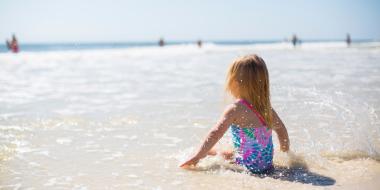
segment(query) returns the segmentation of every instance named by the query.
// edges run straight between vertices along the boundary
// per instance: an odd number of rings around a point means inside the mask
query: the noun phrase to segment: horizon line
[[[97,41],[96,40],[92,41],[39,41],[19,41],[20,44],[68,44],[72,45],[79,44],[77,45],[86,44],[137,44],[141,43],[152,44],[158,43],[160,37],[156,40],[121,40],[117,41],[113,40],[105,41],[101,40]],[[287,42],[288,39],[285,38],[281,39],[225,39],[205,40],[201,39],[193,40],[166,40],[163,38],[165,42],[170,44],[187,43],[194,43],[200,40],[205,43],[239,43],[237,42],[246,43],[259,43],[261,42],[266,43]],[[333,39],[322,38],[320,39],[316,38],[304,39],[299,39],[303,42],[338,42],[345,41],[345,38]],[[353,38],[351,42],[375,42],[380,41],[380,38],[377,39],[373,38]]]

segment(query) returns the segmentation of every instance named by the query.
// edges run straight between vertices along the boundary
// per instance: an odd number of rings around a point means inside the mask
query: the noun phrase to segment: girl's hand
[[[192,158],[180,165],[180,167],[185,168],[189,168],[190,166],[194,166],[198,163],[200,159],[196,157],[194,157]]]

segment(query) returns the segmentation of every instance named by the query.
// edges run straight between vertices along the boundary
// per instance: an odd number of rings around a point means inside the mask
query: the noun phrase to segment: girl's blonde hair
[[[256,110],[262,115],[266,123],[268,128],[272,128],[272,111],[270,99],[269,76],[267,68],[265,63],[263,59],[257,55],[253,54],[239,58],[234,61],[230,67],[228,71],[226,85],[226,90],[230,92],[234,97],[244,99],[253,105]]]

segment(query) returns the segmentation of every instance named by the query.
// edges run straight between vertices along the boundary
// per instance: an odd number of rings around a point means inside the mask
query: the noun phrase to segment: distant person
[[[15,35],[13,33],[12,38],[11,42],[10,43],[7,39],[6,43],[8,50],[9,50],[14,53],[18,53],[19,51],[19,47],[17,39]]]
[[[202,42],[203,41],[199,40],[197,42],[198,47],[201,48],[202,46]]]
[[[347,33],[346,38],[346,43],[348,47],[351,45],[351,38],[349,33]]]
[[[159,46],[162,47],[165,45],[164,39],[162,38],[160,38],[159,42]]]
[[[227,160],[233,160],[237,164],[242,166],[252,173],[265,173],[273,171],[273,153],[272,130],[276,132],[280,143],[280,150],[284,152],[289,152],[289,137],[285,126],[271,105],[269,90],[269,77],[267,68],[263,59],[256,55],[249,55],[237,59],[233,62],[228,71],[226,88],[236,100],[234,103],[227,107],[220,120],[210,131],[203,143],[195,154],[182,164],[179,167],[188,168],[197,164],[200,160],[208,155],[217,155],[217,153],[213,148],[216,143],[220,140],[228,129],[231,129],[234,150],[225,151],[219,153]]]
[[[11,48],[11,44],[8,39],[7,41],[6,39],[6,46],[9,51]]]
[[[296,47],[296,46],[299,41],[299,40],[296,34],[293,34],[291,41],[294,47]]]

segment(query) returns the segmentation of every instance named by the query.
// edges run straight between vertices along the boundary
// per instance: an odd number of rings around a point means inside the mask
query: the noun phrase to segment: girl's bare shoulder
[[[247,109],[246,106],[245,106],[238,102],[235,102],[227,106],[226,107],[225,112],[224,110],[224,115],[230,117],[237,118],[241,116],[246,113],[247,113]]]
[[[259,127],[261,126],[259,118],[255,115],[253,111],[245,105],[239,102],[236,102],[228,106],[225,113],[228,113],[229,117],[234,117],[233,122],[238,125],[242,127],[249,127],[247,128],[255,127]]]

